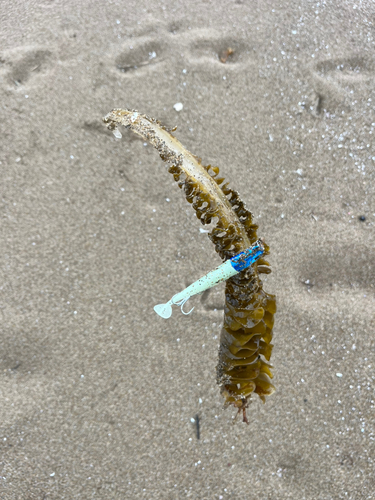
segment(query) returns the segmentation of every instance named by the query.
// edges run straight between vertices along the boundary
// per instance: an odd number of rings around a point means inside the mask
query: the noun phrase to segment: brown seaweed
[[[219,350],[219,360],[217,368],[217,381],[220,386],[226,405],[232,405],[243,412],[243,420],[247,422],[246,412],[252,393],[257,393],[264,403],[266,396],[274,393],[274,387],[271,382],[272,374],[272,366],[269,362],[272,350],[272,332],[276,303],[275,296],[266,293],[263,289],[259,274],[270,272],[269,263],[262,257],[254,265],[226,281],[224,319]],[[187,201],[192,204],[198,218],[202,224],[216,223],[208,235],[221,258],[226,260],[246,249],[257,240],[257,226],[253,222],[252,214],[246,208],[238,193],[229,187],[224,178],[219,175],[219,167],[203,166],[200,159],[193,155],[182,146],[169,129],[156,120],[133,110],[115,109],[102,119],[107,127],[119,137],[118,126],[122,125],[139,135],[157,149],[162,159],[170,165],[168,170],[172,174],[179,187],[184,190]],[[264,244],[267,255],[270,249]]]

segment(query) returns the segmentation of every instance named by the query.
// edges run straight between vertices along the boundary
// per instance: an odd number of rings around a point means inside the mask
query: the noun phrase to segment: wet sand
[[[1,6],[0,87],[1,103],[0,138],[1,205],[0,490],[0,499],[256,499],[374,499],[374,309],[374,166],[375,96],[374,5],[369,2],[334,2],[330,3],[249,1],[128,2],[17,1]],[[191,301],[195,312],[185,317],[176,310],[170,320],[159,319],[152,309],[220,263],[214,248],[156,151],[126,130],[120,140],[107,131],[100,119],[114,107],[138,109],[172,127],[177,124],[176,137],[206,164],[216,165],[252,211],[261,236],[270,244],[272,273],[264,281],[265,290],[278,296],[273,355],[275,393],[262,405],[258,397],[248,410],[250,425],[232,421],[236,411],[224,408],[216,378],[217,351],[224,305],[223,285]]]

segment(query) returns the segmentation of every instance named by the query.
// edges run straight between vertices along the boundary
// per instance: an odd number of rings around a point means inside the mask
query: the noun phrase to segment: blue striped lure
[[[164,319],[170,318],[172,314],[172,305],[179,305],[183,314],[189,314],[193,311],[194,307],[188,312],[184,312],[183,307],[190,297],[203,292],[208,289],[248,268],[258,260],[265,252],[264,246],[261,240],[257,240],[255,244],[226,261],[215,269],[211,271],[182,291],[173,296],[171,300],[164,304],[159,304],[154,307],[155,312]]]

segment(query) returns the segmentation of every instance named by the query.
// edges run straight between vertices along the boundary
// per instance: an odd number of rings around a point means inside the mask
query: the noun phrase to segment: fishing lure
[[[172,305],[177,305],[181,307],[182,313],[186,315],[191,313],[194,307],[187,313],[184,312],[183,307],[186,302],[193,296],[202,292],[210,288],[242,271],[257,261],[264,253],[264,247],[260,239],[253,246],[228,260],[192,284],[181,292],[173,296],[172,299],[165,304],[159,304],[154,307],[155,312],[164,319],[168,319],[172,314]]]
[[[267,293],[263,290],[259,274],[271,272],[269,264],[264,257],[270,252],[268,246],[262,242],[263,253],[253,264],[226,278],[224,321],[220,339],[219,358],[217,369],[217,381],[221,388],[221,392],[225,399],[225,406],[232,405],[243,414],[243,421],[248,423],[246,411],[253,393],[258,394],[262,401],[274,392],[274,387],[271,382],[272,374],[269,362],[273,347],[271,343],[276,301],[275,296]],[[257,242],[257,225],[253,224],[252,215],[245,207],[237,192],[229,187],[219,175],[219,167],[203,166],[201,160],[187,151],[172,134],[173,130],[169,129],[156,120],[133,110],[115,109],[102,119],[116,137],[121,138],[120,125],[130,129],[156,148],[162,159],[170,165],[168,171],[172,173],[179,187],[185,191],[187,201],[192,204],[198,219],[204,224],[216,223],[208,235],[215,246],[215,250],[225,262],[246,251]],[[200,288],[198,284],[194,289],[186,290],[174,296],[168,303],[157,306],[157,312],[169,316],[172,304],[184,305],[190,292]],[[209,282],[211,278],[206,278],[205,283]]]

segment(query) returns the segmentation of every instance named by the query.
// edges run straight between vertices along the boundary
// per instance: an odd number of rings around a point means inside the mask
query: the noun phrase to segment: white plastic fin
[[[167,319],[171,317],[172,313],[172,305],[171,307],[172,302],[170,300],[169,302],[165,304],[161,304],[154,306],[154,311],[160,316],[165,319]]]

